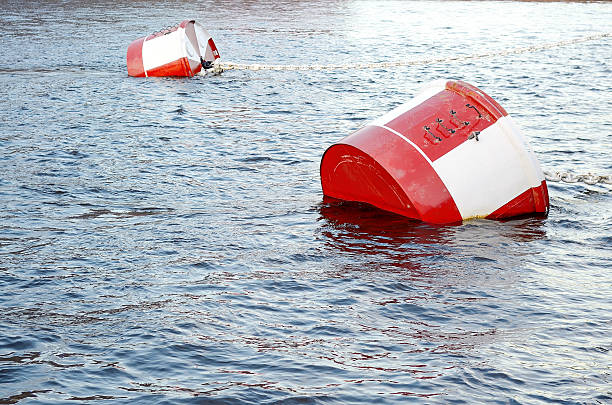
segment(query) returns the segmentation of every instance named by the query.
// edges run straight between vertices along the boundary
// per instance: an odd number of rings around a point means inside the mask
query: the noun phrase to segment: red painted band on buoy
[[[548,214],[548,192],[546,182],[543,180],[540,186],[529,189],[524,192],[486,217],[488,219],[500,219],[523,215],[531,212],[535,213]]]
[[[212,55],[215,60],[219,58],[220,56],[215,44],[212,38],[209,38],[208,42],[208,46],[210,50],[212,53]]]
[[[446,84],[446,88],[463,96],[474,100],[485,108],[489,114],[497,120],[503,116],[507,116],[509,114],[495,100],[476,87],[468,83],[459,81],[448,81]]]
[[[154,77],[173,77],[183,76],[190,77],[194,75],[189,67],[188,63],[184,57],[175,61],[147,70],[147,76]]]
[[[333,147],[328,149],[322,159],[321,168],[322,181],[325,195],[344,200],[366,202],[383,209],[428,222],[454,222],[461,221],[461,217],[447,189],[431,165],[431,161],[413,145],[387,128],[376,126],[367,126],[343,140],[342,145],[352,147],[360,153],[348,154],[345,147],[340,149],[341,156],[333,156],[338,153]],[[406,165],[407,160],[412,163]]]
[[[142,47],[145,39],[144,37],[134,41],[128,46],[127,55],[127,68],[129,76],[140,77],[145,77],[145,73],[141,55],[142,55]]]

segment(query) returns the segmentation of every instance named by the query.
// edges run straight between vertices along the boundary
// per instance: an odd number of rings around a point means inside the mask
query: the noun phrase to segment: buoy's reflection
[[[533,253],[534,248],[524,243],[546,238],[545,219],[531,217],[500,222],[492,220],[471,220],[458,225],[434,225],[420,222],[378,209],[367,204],[348,202],[327,198],[318,207],[321,217],[320,234],[325,237],[324,243],[330,247],[352,256],[355,262],[359,262],[363,265],[372,265],[374,270],[411,270],[413,277],[415,271],[422,274],[423,267],[428,274],[432,268],[445,273],[453,273],[458,269],[482,267],[483,263],[501,270],[514,269],[523,265],[520,258]],[[350,265],[351,260],[347,260],[346,264]]]
[[[319,207],[319,212],[325,221],[323,233],[342,245],[344,244],[344,239],[338,239],[338,236],[343,236],[363,238],[373,242],[383,241],[390,245],[402,245],[406,243],[415,244],[432,244],[444,242],[451,226],[441,226],[428,224],[379,209],[368,204],[355,202],[348,202],[326,197]]]
[[[324,242],[327,246],[352,257],[344,263],[348,268],[359,266],[361,271],[380,271],[408,270],[412,272],[418,270],[427,259],[443,253],[442,247],[449,243],[453,227],[428,224],[385,211],[367,204],[343,201],[326,197],[319,207],[321,218],[320,234],[325,238]]]

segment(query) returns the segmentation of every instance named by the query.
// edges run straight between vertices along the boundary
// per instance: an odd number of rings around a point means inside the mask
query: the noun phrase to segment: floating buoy
[[[211,66],[214,61],[220,57],[219,53],[210,34],[198,23],[193,20],[184,20],[180,24],[133,41],[129,46],[127,52],[127,68],[129,76],[141,77],[158,76],[185,76],[190,77]]]
[[[430,83],[413,99],[393,110],[328,148],[322,158],[320,169],[322,188],[325,196],[343,200],[363,202],[407,217],[438,224],[453,223],[472,218],[499,219],[528,214],[547,215],[549,208],[548,191],[544,175],[535,156],[512,119],[501,106],[481,90],[465,82],[440,80]]]

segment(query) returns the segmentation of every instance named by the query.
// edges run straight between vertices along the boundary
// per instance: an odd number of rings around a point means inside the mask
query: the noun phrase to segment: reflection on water
[[[368,267],[376,268],[384,264],[390,268],[417,270],[421,267],[430,268],[445,260],[456,260],[461,258],[473,262],[485,262],[494,263],[501,268],[512,268],[520,264],[520,257],[529,253],[530,249],[524,242],[539,240],[546,237],[543,218],[527,218],[505,221],[473,220],[460,225],[434,225],[408,219],[395,214],[383,211],[369,205],[355,202],[345,202],[326,197],[318,208],[322,221],[319,231],[324,237],[326,245],[355,256],[371,256],[374,262]],[[505,251],[512,247],[514,254],[509,256]]]

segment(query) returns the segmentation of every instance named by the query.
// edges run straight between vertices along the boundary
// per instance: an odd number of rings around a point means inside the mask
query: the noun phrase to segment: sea
[[[508,110],[545,170],[576,174],[612,175],[612,36],[612,2],[312,0],[119,1],[97,0],[0,1],[0,404],[612,404],[612,185],[548,182],[551,208],[548,217],[526,217],[503,221],[479,219],[445,226],[417,222],[361,204],[324,201],[318,171],[325,149],[397,106],[410,100],[423,85],[440,78],[463,80],[482,89]],[[290,71],[238,70],[190,78],[136,78],[127,76],[126,51],[132,41],[187,19],[195,19],[211,33],[223,61],[250,64],[301,65],[348,65],[345,69]],[[357,65],[406,60],[436,60],[418,65],[366,68]],[[592,41],[562,45],[558,43],[598,34]],[[534,51],[507,55],[503,51],[532,46]],[[496,53],[484,59],[469,55]]]

